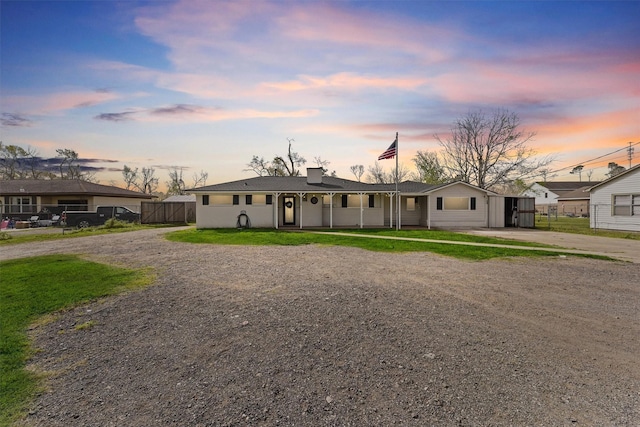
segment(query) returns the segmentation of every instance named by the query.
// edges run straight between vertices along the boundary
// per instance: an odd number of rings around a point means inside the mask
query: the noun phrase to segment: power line
[[[624,150],[626,150],[631,153],[633,153],[632,147],[637,146],[635,145],[640,145],[640,142],[630,142],[628,147],[624,147],[595,158],[588,160],[585,162],[578,163],[574,165],[568,166],[563,168],[548,172],[548,174],[551,174],[574,168],[581,165],[587,165],[590,163],[601,159]],[[629,159],[631,158],[631,154],[629,154]]]

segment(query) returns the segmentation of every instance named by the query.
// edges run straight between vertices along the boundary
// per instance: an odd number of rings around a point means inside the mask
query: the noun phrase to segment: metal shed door
[[[518,227],[527,228],[533,228],[535,224],[535,198],[518,198]]]

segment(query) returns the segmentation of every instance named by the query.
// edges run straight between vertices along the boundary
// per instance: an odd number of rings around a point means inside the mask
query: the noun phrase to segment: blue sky
[[[293,148],[313,166],[315,156],[330,162],[329,168],[343,178],[354,178],[348,167],[354,164],[371,165],[400,132],[400,162],[410,170],[416,150],[438,151],[435,133],[445,138],[454,120],[473,110],[507,109],[518,114],[525,130],[537,132],[530,146],[542,155],[555,153],[557,160],[552,166],[558,180],[575,180],[567,168],[583,162],[594,180],[603,178],[608,161],[629,166],[624,149],[594,162],[587,162],[640,140],[640,2],[634,1],[517,1],[230,1],[5,1],[0,2],[2,143],[34,148],[44,157],[54,157],[56,148],[73,148],[82,158],[103,160],[102,167],[116,170],[97,173],[100,182],[122,184],[121,167],[153,167],[162,184],[170,167],[183,168],[185,179],[201,171],[209,172],[208,184],[256,176],[245,170],[253,154],[269,159],[286,153],[288,138],[294,138]],[[389,169],[396,163],[388,160],[381,164]],[[637,146],[634,165],[640,156]]]

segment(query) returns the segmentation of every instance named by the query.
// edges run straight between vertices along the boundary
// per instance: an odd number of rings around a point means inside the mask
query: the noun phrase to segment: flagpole
[[[396,132],[396,168],[395,173],[396,195],[396,229],[399,230],[400,228],[400,196],[398,192],[398,165],[399,151],[399,147],[398,132]]]

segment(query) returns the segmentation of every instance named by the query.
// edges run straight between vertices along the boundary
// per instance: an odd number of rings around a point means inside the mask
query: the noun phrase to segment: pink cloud
[[[30,115],[51,114],[61,113],[68,110],[84,108],[109,102],[120,98],[119,94],[103,91],[72,91],[70,92],[63,92],[34,96],[9,96],[4,99],[4,108],[13,111],[20,111]]]

